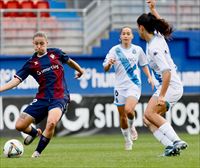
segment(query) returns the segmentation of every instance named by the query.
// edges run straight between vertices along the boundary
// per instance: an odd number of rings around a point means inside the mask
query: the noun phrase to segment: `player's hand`
[[[76,70],[75,79],[81,78],[80,77],[83,75],[84,71],[82,68],[78,73]]]
[[[154,90],[154,83],[152,77],[149,77],[148,80],[148,82],[151,86],[152,90]]]
[[[150,9],[154,9],[156,4],[156,0],[146,0],[147,3]]]
[[[110,66],[114,64],[116,61],[116,60],[112,58],[108,61],[108,65],[110,65]]]
[[[159,96],[157,102],[158,106],[162,106],[165,105],[165,98],[163,96]]]

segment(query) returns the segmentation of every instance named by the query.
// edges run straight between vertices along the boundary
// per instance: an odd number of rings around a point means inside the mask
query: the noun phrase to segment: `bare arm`
[[[104,71],[107,72],[110,70],[111,66],[111,64],[108,64],[104,66]]]
[[[84,71],[83,70],[78,63],[77,63],[73,60],[69,58],[67,62],[67,63],[69,66],[77,71],[78,71],[78,72],[75,77],[76,78],[77,78],[81,77]]]
[[[146,0],[147,3],[151,12],[157,19],[161,19],[161,17],[157,11],[155,5],[156,7],[156,0]]]
[[[162,83],[162,87],[160,93],[160,95],[158,95],[164,97],[166,93],[170,82],[171,76],[171,72],[169,71],[165,71],[164,73],[163,71],[162,78],[163,82]]]
[[[154,89],[154,85],[151,74],[150,73],[148,66],[143,66],[142,69],[145,74],[146,75],[148,79],[148,83],[151,84],[152,90]]]
[[[170,82],[171,76],[171,72],[170,71],[166,71],[161,75],[163,75],[162,78],[163,81],[159,97],[158,98],[158,103],[157,101],[158,105],[164,105],[165,103],[165,98],[164,97],[166,93]]]
[[[111,67],[115,62],[115,60],[114,59],[110,59],[108,62],[108,64],[104,66],[104,70],[105,72],[109,71]]]
[[[13,78],[13,79],[9,81],[9,82],[2,86],[0,86],[0,92],[2,92],[13,88],[19,85],[21,82],[18,78]]]

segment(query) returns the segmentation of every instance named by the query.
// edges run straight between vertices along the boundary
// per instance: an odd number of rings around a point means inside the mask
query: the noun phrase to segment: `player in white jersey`
[[[143,14],[137,19],[138,29],[141,38],[145,40],[147,43],[146,53],[148,61],[154,75],[153,76],[154,82],[157,90],[153,95],[149,101],[146,109],[144,115],[144,124],[148,127],[155,137],[157,139],[165,146],[164,156],[168,156],[179,155],[181,150],[187,148],[187,143],[181,140],[172,127],[166,120],[162,115],[163,114],[168,111],[168,109],[182,97],[183,91],[183,87],[181,82],[177,74],[176,70],[176,66],[173,61],[171,57],[169,49],[165,39],[171,35],[172,29],[166,21],[160,17],[155,7],[155,0],[147,0],[151,13],[147,14]]]
[[[120,36],[121,44],[115,46],[111,48],[105,59],[103,63],[104,69],[107,73],[113,65],[114,66],[115,74],[114,102],[117,106],[119,112],[120,118],[120,124],[121,130],[125,140],[125,150],[132,150],[132,146],[133,144],[132,140],[136,140],[138,135],[133,123],[135,113],[134,110],[137,103],[140,97],[141,93],[141,81],[139,72],[138,65],[139,64],[148,78],[148,82],[154,87],[150,73],[147,64],[147,60],[142,48],[138,46],[131,43],[133,38],[132,28],[128,27],[122,28]]]

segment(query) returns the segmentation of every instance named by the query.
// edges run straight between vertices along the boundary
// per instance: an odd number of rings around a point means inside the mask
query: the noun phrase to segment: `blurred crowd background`
[[[105,73],[102,66],[103,61],[107,53],[111,47],[119,43],[119,35],[120,29],[124,26],[132,26],[134,34],[133,43],[141,46],[145,52],[146,43],[138,36],[136,21],[139,15],[149,11],[145,0],[39,0],[0,0],[0,86],[8,82],[34,52],[32,42],[32,37],[36,31],[45,31],[48,37],[49,47],[53,47],[60,48],[81,65],[86,71],[79,81],[74,79],[74,71],[65,67],[65,75],[71,95],[71,102],[68,112],[63,117],[56,131],[56,135],[61,136],[74,134],[85,135],[89,135],[97,133],[119,133],[119,117],[116,107],[113,103],[114,72],[112,71]],[[174,31],[171,39],[167,41],[174,61],[178,68],[177,70],[184,85],[184,94],[181,100],[167,113],[166,118],[173,125],[176,130],[193,134],[199,134],[200,130],[200,23],[200,0],[157,0],[157,9],[162,17],[166,19],[169,23],[173,25]],[[32,101],[37,90],[38,85],[32,77],[29,77],[17,87],[11,90],[1,93],[0,98],[0,132],[2,136],[15,136],[19,134],[15,129],[15,122],[19,115],[28,104]],[[144,110],[152,92],[142,72],[141,74],[142,82],[142,95],[136,108],[137,116],[135,121],[135,125],[139,131],[148,131],[144,126],[142,118]]]
[[[59,47],[71,54],[91,54],[94,46],[100,46],[100,40],[110,38],[109,33],[119,29],[126,25],[132,27],[135,31],[137,27],[136,20],[139,15],[144,12],[149,12],[146,4],[146,0],[68,0],[0,0],[0,41],[1,49],[0,54],[6,55],[27,54],[32,53],[32,48],[31,39],[34,33],[39,30],[45,31],[49,38],[49,42],[50,46]],[[162,17],[168,21],[173,25],[175,30],[200,30],[200,4],[199,0],[157,0],[157,8]]]

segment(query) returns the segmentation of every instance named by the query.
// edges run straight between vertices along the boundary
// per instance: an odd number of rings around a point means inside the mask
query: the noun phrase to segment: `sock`
[[[134,119],[129,119],[128,117],[128,122],[129,128],[131,128],[133,124]]]
[[[173,142],[166,136],[158,129],[154,132],[153,133],[154,137],[165,146],[172,146],[173,144]]]
[[[123,129],[121,128],[122,133],[126,142],[130,142],[131,141],[130,132],[129,128],[125,129]]]
[[[37,136],[38,130],[37,132],[37,128],[36,130],[35,128],[31,126],[31,131],[28,133],[27,134],[31,135],[33,137]]]
[[[169,139],[173,142],[179,140],[180,140],[180,139],[172,127],[167,121],[166,123],[165,123],[159,127],[159,129],[162,133],[168,137],[168,139]]]
[[[41,135],[41,136],[40,140],[36,149],[37,152],[41,153],[45,148],[48,144],[50,140],[49,138],[44,137],[44,135]]]

